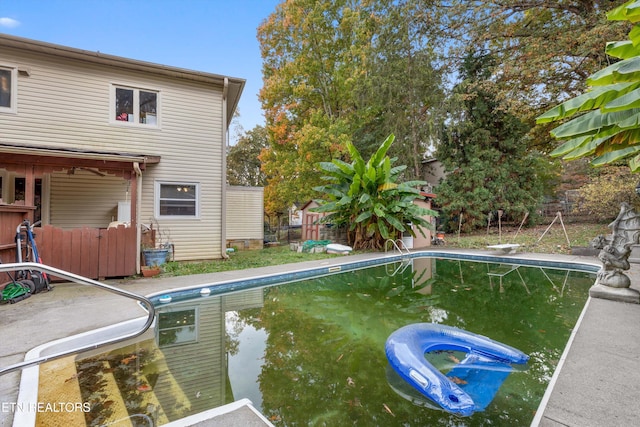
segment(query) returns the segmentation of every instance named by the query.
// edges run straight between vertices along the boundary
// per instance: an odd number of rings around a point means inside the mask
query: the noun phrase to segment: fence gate
[[[302,240],[319,240],[319,233],[320,225],[316,221],[320,218],[320,214],[313,214],[305,213],[304,219],[302,227]]]
[[[136,258],[138,254],[136,246],[136,229],[122,226],[115,228],[92,228],[86,227],[69,230],[65,230],[52,226],[46,225],[42,227],[34,229],[36,243],[43,263],[60,269],[93,279],[128,276],[136,274]]]

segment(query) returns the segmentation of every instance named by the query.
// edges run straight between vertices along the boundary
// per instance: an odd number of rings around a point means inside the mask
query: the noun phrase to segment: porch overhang
[[[36,164],[56,166],[63,166],[69,164],[69,160],[80,161],[84,164],[103,169],[122,168],[123,164],[129,163],[132,164],[137,163],[142,170],[147,164],[156,164],[160,162],[161,157],[156,155],[139,154],[131,153],[117,153],[110,151],[89,150],[78,148],[68,148],[0,143],[0,154],[2,154],[2,162],[13,163],[21,163],[25,161],[25,156],[28,156],[30,164]]]

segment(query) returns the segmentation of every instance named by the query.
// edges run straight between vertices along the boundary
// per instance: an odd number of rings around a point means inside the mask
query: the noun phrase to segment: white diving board
[[[500,244],[496,245],[491,245],[486,247],[489,249],[494,249],[502,252],[506,254],[510,254],[515,253],[517,249],[521,245],[517,244]]]

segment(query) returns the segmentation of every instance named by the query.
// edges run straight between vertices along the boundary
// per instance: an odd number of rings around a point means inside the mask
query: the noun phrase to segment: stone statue
[[[622,272],[631,268],[628,259],[631,253],[632,245],[639,243],[640,233],[640,217],[627,202],[623,202],[619,213],[616,219],[608,226],[611,230],[613,234],[606,236],[600,235],[591,242],[592,247],[600,250],[598,258],[604,263],[597,276],[597,284],[615,288],[629,288],[630,284],[630,278]]]

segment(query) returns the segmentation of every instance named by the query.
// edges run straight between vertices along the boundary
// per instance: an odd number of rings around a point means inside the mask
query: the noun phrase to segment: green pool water
[[[584,305],[595,278],[594,273],[524,266],[430,258],[417,258],[408,263],[394,263],[296,282],[171,303],[159,307],[157,327],[136,343],[108,352],[79,359],[76,364],[84,401],[91,402],[95,410],[85,416],[89,425],[99,425],[113,417],[110,399],[99,385],[108,374],[115,378],[129,413],[155,418],[159,424],[247,397],[275,426],[450,426],[529,425]],[[407,399],[409,391],[388,367],[384,349],[386,338],[399,327],[416,322],[434,322],[458,327],[515,347],[531,356],[526,369],[518,369],[508,377],[487,409],[464,419]],[[446,373],[465,354],[445,351],[426,356]]]

